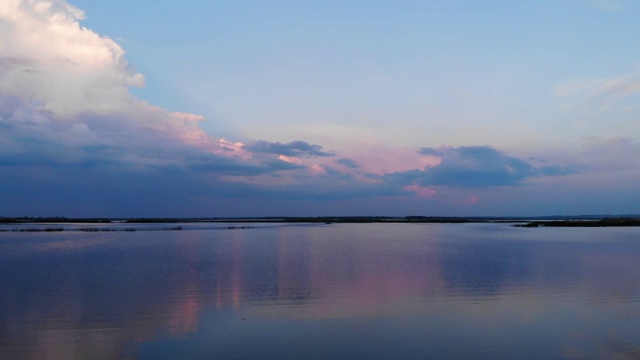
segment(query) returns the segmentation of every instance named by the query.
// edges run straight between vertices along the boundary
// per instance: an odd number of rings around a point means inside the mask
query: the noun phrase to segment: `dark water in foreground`
[[[191,223],[181,231],[0,233],[0,359],[290,359],[511,358],[515,359],[594,358],[640,359],[640,228],[513,228],[506,224],[421,224],[259,225],[249,229],[219,229]]]

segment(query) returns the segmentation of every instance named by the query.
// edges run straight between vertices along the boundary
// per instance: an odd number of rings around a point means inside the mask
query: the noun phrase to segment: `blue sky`
[[[640,173],[640,95],[640,48],[634,45],[640,30],[640,3],[622,0],[494,1],[135,1],[78,1],[10,0],[0,6],[0,130],[0,170],[0,215],[128,216],[395,215],[511,215],[637,213],[640,194],[635,187]]]

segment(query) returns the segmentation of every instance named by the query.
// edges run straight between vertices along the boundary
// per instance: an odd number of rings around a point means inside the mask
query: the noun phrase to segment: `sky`
[[[0,216],[135,217],[201,217],[371,215],[392,216],[518,216],[640,213],[640,47],[636,46],[640,28],[640,3],[634,0],[344,1],[254,0],[221,1],[3,0],[0,4]]]

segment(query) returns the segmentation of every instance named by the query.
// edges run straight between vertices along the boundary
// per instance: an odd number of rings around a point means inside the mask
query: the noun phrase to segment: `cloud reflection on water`
[[[281,336],[296,338],[288,349],[306,357],[323,353],[321,347],[343,338],[354,340],[350,349],[361,355],[379,356],[392,355],[401,347],[418,354],[481,350],[514,355],[517,349],[539,343],[542,348],[531,354],[544,355],[546,351],[573,353],[612,341],[602,334],[616,334],[617,343],[630,348],[640,321],[640,252],[637,229],[515,229],[507,225],[477,224],[466,225],[348,224],[325,226],[282,226],[224,231],[198,230],[119,233],[35,235],[2,233],[0,271],[2,307],[0,311],[0,347],[3,353],[28,358],[113,358],[115,354],[150,356],[185,351],[194,356],[253,355],[244,345],[267,346],[265,342],[287,347]],[[427,343],[415,334],[440,337],[439,345]],[[575,241],[558,241],[558,236],[573,235]],[[378,342],[373,347],[362,345],[370,341]],[[25,251],[35,245],[40,251]],[[270,347],[271,354],[283,354]]]

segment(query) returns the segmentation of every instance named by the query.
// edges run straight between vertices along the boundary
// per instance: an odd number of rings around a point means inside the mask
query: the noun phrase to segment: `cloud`
[[[256,153],[261,153],[281,155],[292,157],[328,157],[335,156],[334,153],[322,151],[323,147],[319,145],[310,144],[304,141],[295,141],[284,144],[279,142],[269,142],[260,140],[249,144],[244,145],[244,149]]]
[[[403,190],[415,192],[419,197],[424,198],[429,198],[433,197],[437,194],[436,190],[431,188],[419,186],[417,185],[408,185],[403,188]]]
[[[220,216],[226,213],[216,201],[224,198],[224,204],[254,212],[255,202],[286,201],[346,200],[341,204],[369,211],[386,208],[359,204],[384,204],[385,199],[399,199],[396,209],[406,209],[401,202],[411,198],[422,204],[462,188],[518,185],[530,178],[566,174],[567,170],[556,167],[537,167],[488,147],[426,148],[393,147],[380,143],[354,147],[347,157],[326,150],[320,145],[299,140],[285,143],[262,140],[242,142],[214,137],[201,129],[202,117],[196,114],[172,112],[136,98],[129,91],[130,86],[144,86],[144,77],[127,63],[124,50],[113,40],[81,26],[83,12],[61,0],[5,0],[0,2],[0,172],[0,213],[11,215],[18,211],[29,216],[29,208],[43,215],[114,216],[145,216],[145,211],[162,216],[207,214],[208,209],[215,209]],[[635,91],[634,84],[626,84],[621,91]],[[339,207],[326,205],[332,212]],[[279,209],[259,211],[277,213]],[[46,213],[59,209],[65,213]],[[348,202],[357,196],[362,201]]]
[[[129,94],[127,88],[131,86],[143,86],[144,76],[132,70],[124,57],[124,50],[111,39],[101,36],[79,25],[79,20],[84,18],[83,12],[63,1],[31,1],[7,0],[0,3],[1,35],[2,51],[0,57],[0,92],[4,96],[15,96],[33,103],[57,116],[64,117],[83,112],[105,113],[125,109],[133,99]]]
[[[440,149],[426,148],[419,149],[420,154],[436,156],[441,157],[441,162],[434,166],[430,166],[420,169],[397,172],[383,176],[385,182],[425,187],[438,186],[473,188],[499,186],[513,186],[518,185],[528,178],[543,176],[550,176],[568,174],[569,170],[550,166],[542,167],[535,167],[524,160],[506,155],[488,146],[473,146],[469,147],[441,147]]]
[[[171,112],[144,102],[131,95],[129,87],[144,85],[144,78],[127,63],[124,50],[114,41],[81,26],[79,22],[85,17],[82,11],[63,1],[28,0],[7,0],[0,3],[0,139],[0,166],[57,166],[87,168],[104,167],[142,170],[149,168],[184,169],[223,176],[254,176],[306,168],[302,165],[255,154],[245,150],[243,143],[217,139],[205,133],[199,125],[203,118],[195,114]],[[288,144],[266,143],[266,149],[274,149],[293,156],[332,156],[317,145],[311,145],[301,141]],[[265,150],[257,143],[256,150]]]
[[[597,105],[604,109],[610,108],[612,106],[635,94],[640,93],[640,76],[637,74],[628,74],[628,75],[611,78],[589,79],[576,79],[564,81],[557,84],[553,90],[553,95],[559,98],[570,99],[580,104]]]
[[[425,155],[429,155],[439,157],[442,155],[441,151],[437,150],[433,148],[427,147],[423,147],[417,152],[420,154]]]
[[[360,168],[360,166],[358,162],[352,159],[346,158],[343,158],[335,160],[335,163],[346,167],[351,169],[355,169]]]

